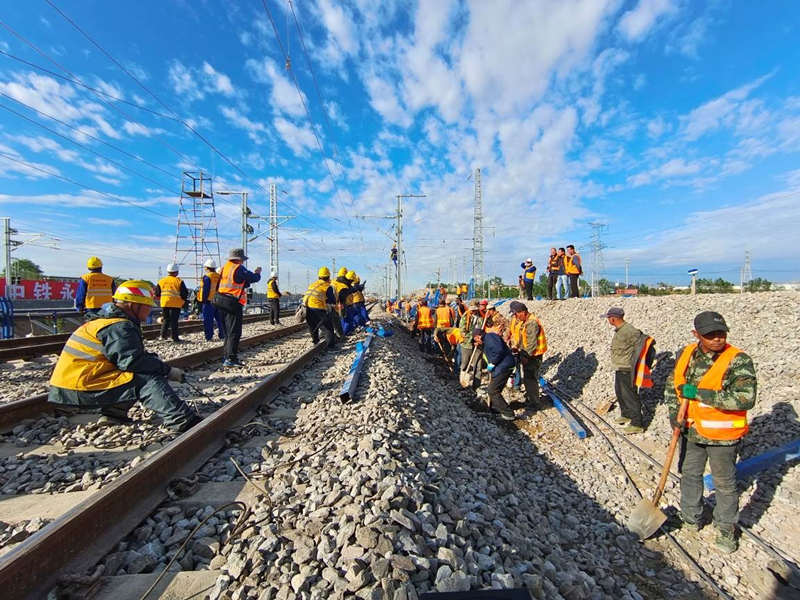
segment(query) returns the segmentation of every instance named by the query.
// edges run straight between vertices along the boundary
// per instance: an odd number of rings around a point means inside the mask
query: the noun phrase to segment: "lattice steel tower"
[[[472,276],[475,282],[476,294],[479,287],[483,283],[484,269],[483,227],[482,204],[481,175],[480,168],[476,168],[474,175],[474,214],[473,237],[473,261]]]
[[[605,269],[603,251],[606,246],[601,239],[602,234],[607,228],[607,224],[596,222],[588,223],[592,228],[591,249],[592,247],[592,264],[590,286],[591,284],[591,294],[593,298],[599,296],[599,282]]]
[[[750,251],[746,249],[745,254],[745,261],[740,273],[740,291],[742,294],[745,290],[745,287],[750,283],[752,279],[751,260]]]
[[[182,267],[182,276],[184,280],[194,280],[194,286],[187,283],[187,287],[196,287],[202,282],[203,264],[207,258],[212,258],[220,265],[220,250],[212,181],[211,176],[201,171],[195,172],[184,171],[183,175],[174,255],[172,260]]]
[[[269,215],[269,245],[270,271],[278,274],[279,260],[278,231],[279,225],[278,218],[278,199],[277,184],[271,183],[269,189],[270,194]]]

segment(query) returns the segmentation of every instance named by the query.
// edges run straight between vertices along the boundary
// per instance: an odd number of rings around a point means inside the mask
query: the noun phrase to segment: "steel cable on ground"
[[[175,193],[167,189],[163,183],[153,179],[112,159],[105,155],[67,136],[62,134],[51,128],[34,120],[15,110],[0,103],[0,108],[26,121],[43,129],[48,132],[77,146],[80,148],[105,160],[122,171],[129,172],[157,186],[162,191],[169,194]],[[7,96],[0,91],[0,95]],[[85,170],[92,170],[84,167]]]
[[[151,213],[161,217],[170,218],[169,216],[118,196],[101,191],[67,177],[40,167],[10,154],[0,151],[0,155],[6,159],[25,166],[30,169],[36,170],[66,182],[89,190],[116,201],[122,202]]]
[[[60,15],[82,35],[133,80],[162,106],[172,113],[171,119],[180,124],[196,136],[215,153],[247,180],[251,180],[252,178],[209,140],[179,115],[136,77],[130,70],[126,68],[109,52],[100,44],[95,40],[72,19],[52,2],[52,0],[46,0]],[[262,185],[258,186],[268,195],[268,189]],[[301,212],[292,202],[292,209],[299,213]],[[303,216],[299,218],[305,218],[311,223],[310,219]]]

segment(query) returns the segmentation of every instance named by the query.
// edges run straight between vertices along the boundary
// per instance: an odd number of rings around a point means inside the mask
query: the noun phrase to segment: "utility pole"
[[[630,258],[626,258],[625,261],[625,284],[626,290],[629,286],[629,268],[631,260]]]
[[[3,217],[3,247],[4,257],[5,279],[5,297],[12,301],[14,295],[12,286],[11,265],[11,258],[12,246],[15,245],[11,237],[16,231],[11,228],[10,221],[10,217]]]
[[[396,276],[397,288],[397,298],[402,298],[402,272],[405,261],[402,243],[402,222],[403,218],[402,203],[402,198],[421,198],[427,196],[423,194],[403,194],[396,197],[397,202],[396,219],[396,224],[395,229],[396,233],[397,255],[397,272]]]
[[[592,254],[591,289],[591,296],[594,298],[598,296],[599,281],[602,277],[604,266],[603,250],[606,246],[601,239],[602,234],[607,228],[606,224],[598,222],[592,222],[588,224],[592,227],[592,235],[591,242]]]
[[[248,254],[248,237],[254,233],[254,229],[248,222],[250,218],[258,218],[252,212],[249,207],[248,202],[249,193],[246,191],[221,190],[216,192],[217,195],[241,195],[241,246],[246,257]]]
[[[752,279],[751,262],[750,251],[746,249],[745,254],[745,261],[740,273],[740,293],[743,293],[745,291],[745,287]]]
[[[483,237],[482,195],[481,182],[481,172],[480,168],[476,168],[474,174],[474,211],[473,234],[473,262],[472,275],[476,290],[480,289],[484,276],[484,260]]]
[[[696,281],[697,275],[699,271],[695,268],[688,270],[688,274],[691,276],[690,291],[691,296],[696,294]]]
[[[336,269],[336,261],[335,257],[332,257],[332,276],[335,277]]]

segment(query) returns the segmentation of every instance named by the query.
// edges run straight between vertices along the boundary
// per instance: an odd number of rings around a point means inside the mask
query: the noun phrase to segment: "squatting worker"
[[[78,284],[75,301],[75,308],[82,313],[91,314],[96,314],[104,304],[111,302],[116,286],[112,277],[102,273],[103,264],[100,258],[93,256],[87,260],[87,268],[89,272],[82,275]]]
[[[326,267],[321,267],[318,272],[318,279],[310,284],[304,296],[302,301],[306,309],[306,318],[309,330],[314,344],[318,343],[320,330],[322,330],[329,349],[335,345],[335,339],[329,310],[337,303],[330,280],[330,270]]]
[[[522,371],[526,404],[529,409],[536,409],[541,408],[539,394],[539,371],[542,361],[542,357],[547,349],[546,335],[540,321],[533,315],[528,312],[526,305],[518,301],[512,301],[508,307],[513,316],[510,323],[510,345],[513,353],[517,355]]]
[[[225,329],[222,314],[218,308],[213,304],[213,299],[219,289],[220,275],[216,270],[217,266],[216,262],[212,259],[207,259],[204,264],[205,271],[202,280],[197,299],[200,302],[204,327],[204,333],[206,341],[211,341],[213,337],[215,323],[216,323],[220,340],[225,339]]]
[[[85,408],[100,408],[103,422],[129,422],[128,411],[135,402],[139,401],[163,420],[163,425],[177,432],[185,431],[201,420],[179,397],[166,380],[185,381],[183,370],[168,366],[154,354],[145,351],[139,323],[146,320],[154,303],[153,289],[149,283],[141,280],[130,280],[120,284],[113,296],[113,303],[107,303],[99,313],[89,315],[88,320],[71,335],[63,348],[50,379],[48,402],[60,405],[72,412]]]
[[[280,324],[280,309],[279,300],[282,296],[278,286],[278,277],[276,271],[271,271],[269,279],[267,283],[267,295],[269,307],[270,321],[272,325]]]
[[[161,339],[168,340],[167,333],[171,330],[172,341],[180,342],[178,331],[180,313],[188,297],[188,290],[183,281],[178,277],[179,269],[177,263],[169,263],[167,267],[167,275],[160,280],[155,289],[155,295],[160,298],[160,304],[162,311]]]
[[[502,392],[509,378],[514,371],[516,362],[511,351],[498,332],[492,317],[487,317],[485,327],[485,332],[478,328],[473,331],[473,340],[476,345],[482,346],[484,355],[487,361],[487,369],[490,373],[490,380],[487,390],[491,408],[505,420],[514,420],[515,416],[503,397]]]
[[[221,272],[221,278],[217,294],[214,299],[216,305],[223,313],[226,335],[224,343],[224,353],[223,366],[243,366],[238,357],[238,349],[241,336],[243,311],[247,301],[246,288],[260,280],[261,266],[250,272],[242,263],[247,259],[242,248],[235,248],[230,251],[229,256]]]
[[[690,400],[682,440],[681,516],[685,527],[695,530],[702,528],[703,473],[708,461],[716,490],[716,503],[713,513],[713,520],[717,529],[716,548],[725,553],[733,552],[739,547],[735,534],[735,526],[738,516],[738,496],[735,473],[735,463],[741,440],[748,431],[747,411],[754,406],[756,398],[756,374],[752,359],[741,350],[727,343],[728,326],[721,314],[706,310],[695,317],[693,335],[698,341],[685,347],[678,352],[674,371],[666,382],[665,399],[669,408],[671,421],[674,428],[681,396]]]
[[[608,323],[615,329],[611,344],[611,357],[612,367],[615,372],[615,393],[620,409],[620,416],[615,420],[618,424],[625,425],[624,433],[629,434],[644,432],[643,425],[642,406],[637,389],[634,385],[633,370],[633,356],[642,332],[624,320],[624,310],[619,307],[611,307],[603,316],[607,318]]]
[[[565,272],[569,280],[570,290],[570,298],[575,298],[579,297],[579,278],[582,273],[582,264],[580,255],[575,250],[574,245],[568,245],[566,249],[566,254],[564,258]]]

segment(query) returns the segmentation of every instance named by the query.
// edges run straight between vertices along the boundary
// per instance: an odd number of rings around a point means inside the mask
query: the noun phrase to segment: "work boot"
[[[702,521],[694,521],[684,516],[682,512],[680,515],[680,523],[681,529],[691,532],[698,532],[702,529],[703,525]]]
[[[717,536],[715,542],[715,547],[721,552],[728,554],[735,552],[738,548],[738,541],[735,536],[734,532],[722,530],[718,530]]]
[[[631,421],[631,419],[623,416],[620,416],[614,419],[615,423],[619,425],[629,425]]]
[[[191,417],[188,417],[186,421],[173,425],[167,427],[168,431],[172,433],[182,433],[187,431],[193,427],[193,426],[202,421],[202,417],[201,417],[196,413],[192,413]]]
[[[128,424],[133,421],[128,416],[128,408],[123,408],[112,406],[101,409],[101,416],[98,420],[98,423],[109,424]]]
[[[505,409],[500,411],[499,410],[499,415],[503,420],[512,421],[516,419],[516,417],[513,411],[509,409]]]
[[[634,434],[643,433],[644,431],[643,427],[629,424],[623,429],[623,433],[627,435]]]

